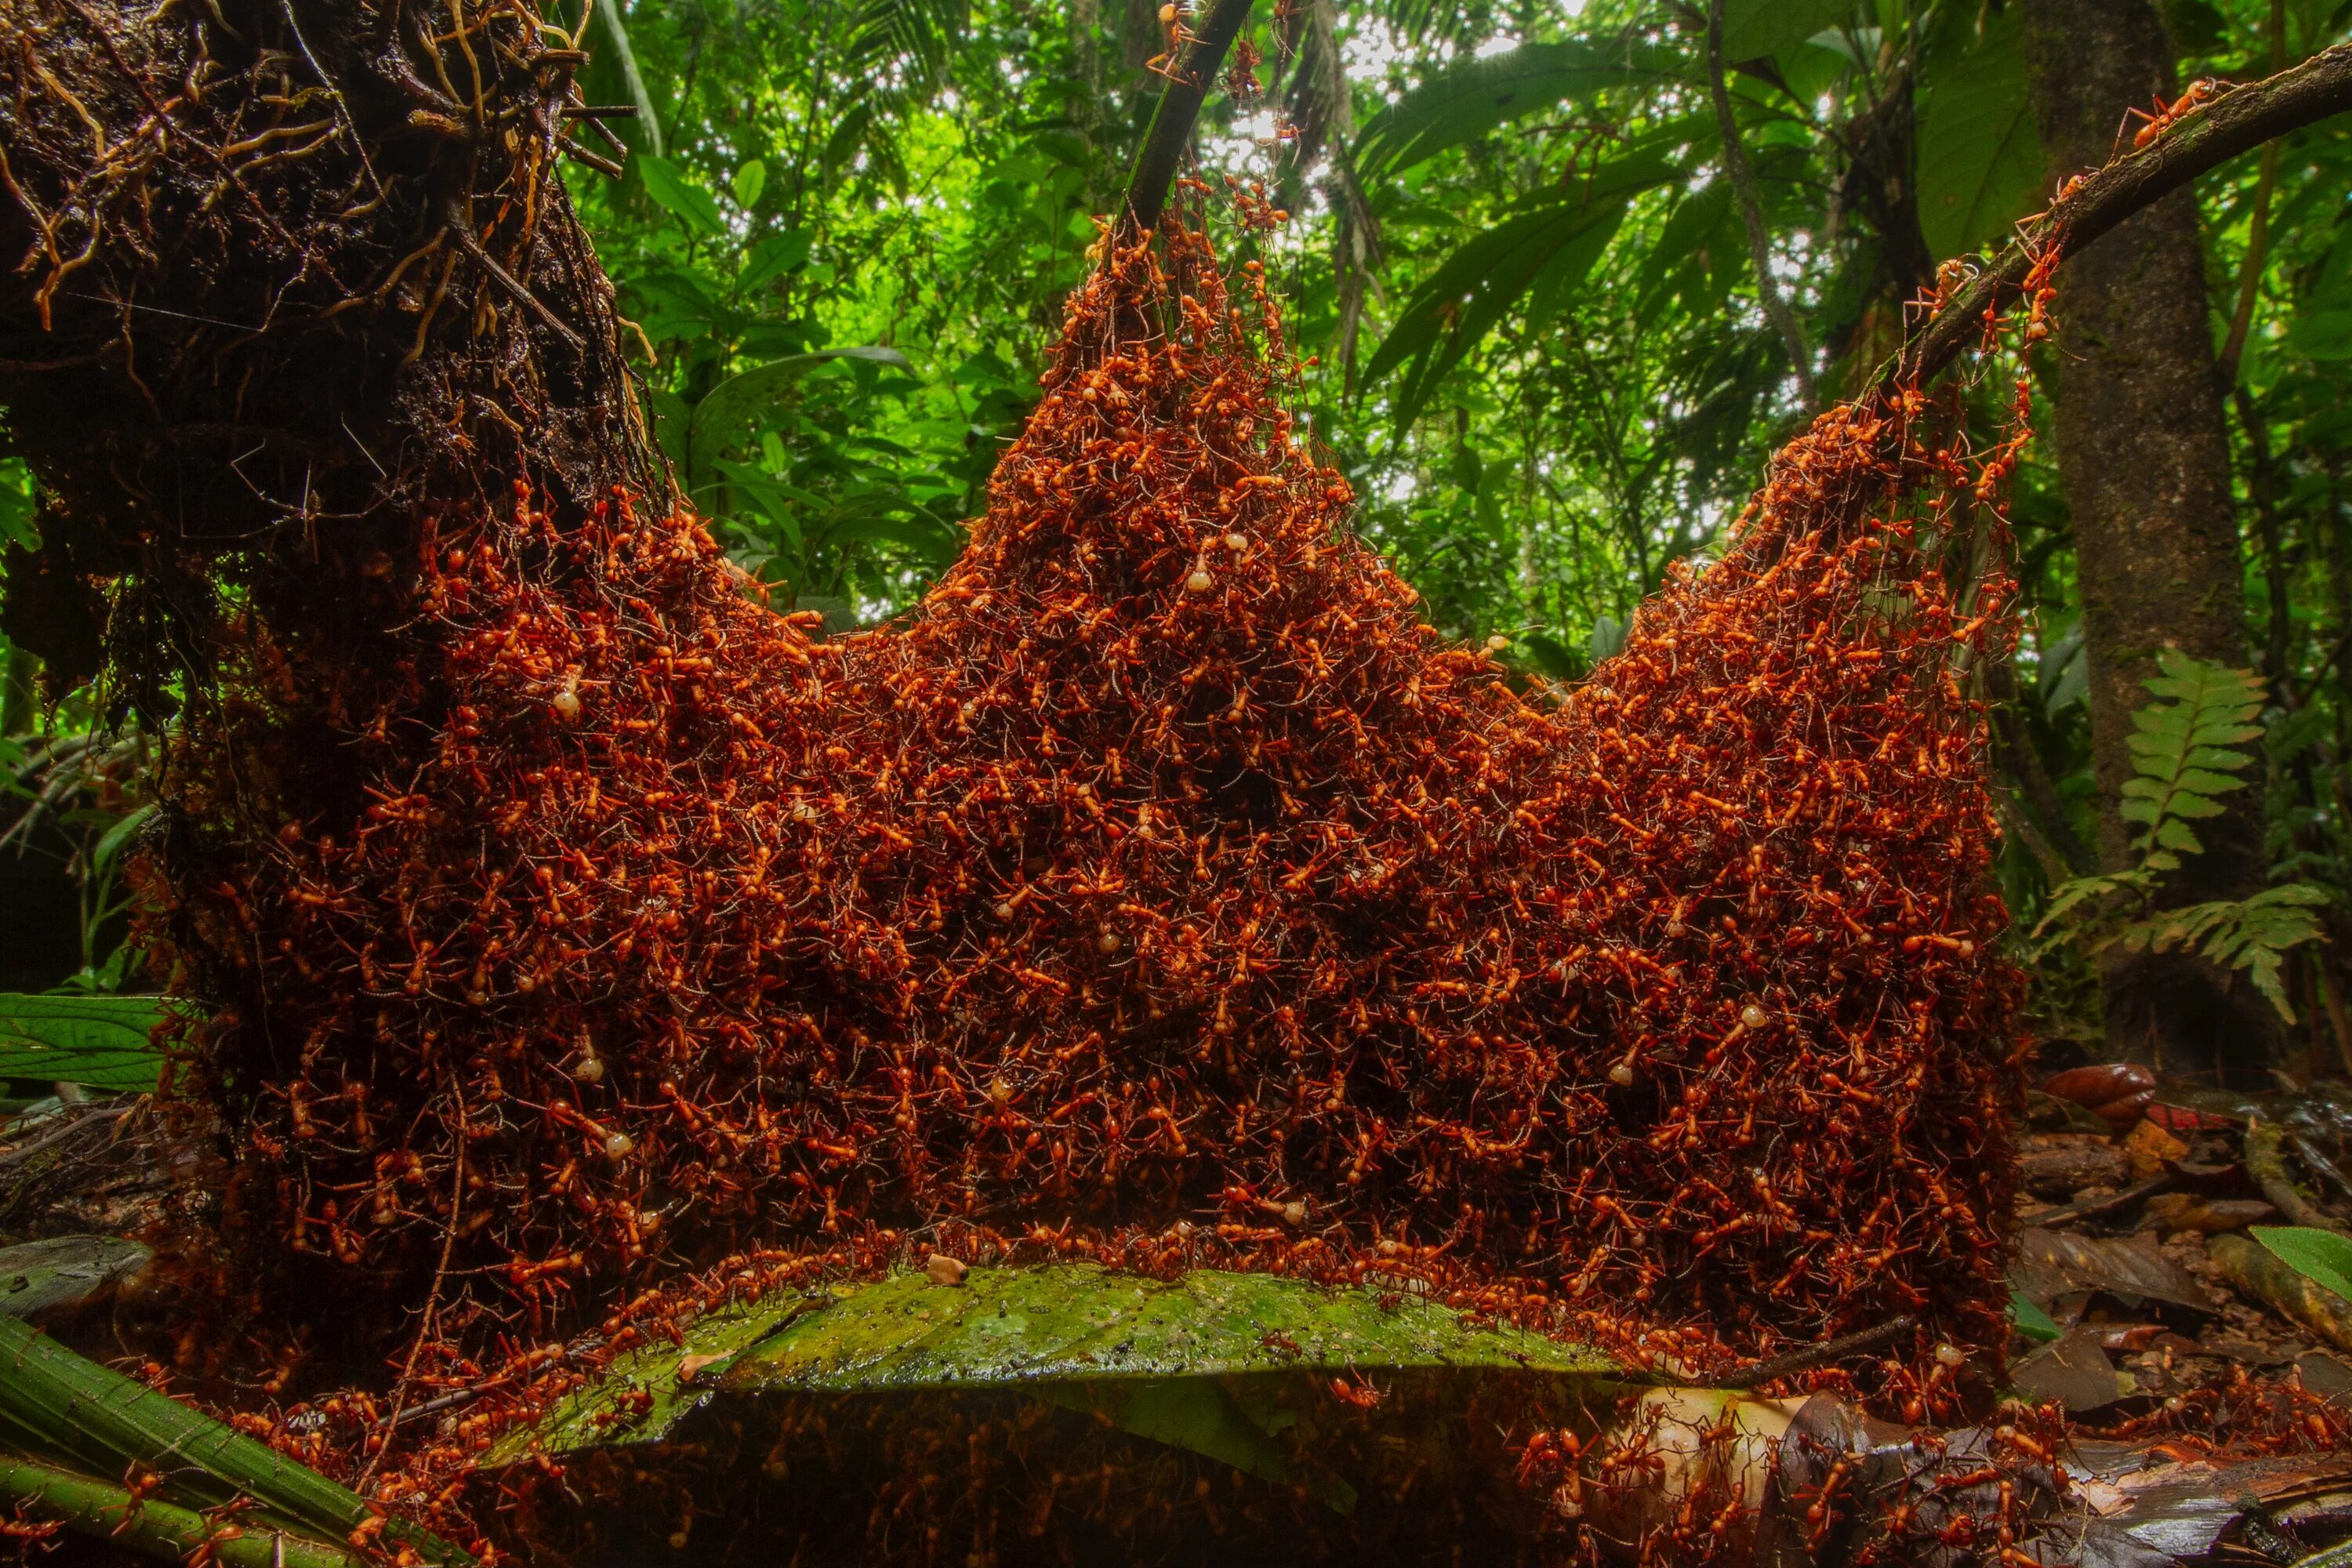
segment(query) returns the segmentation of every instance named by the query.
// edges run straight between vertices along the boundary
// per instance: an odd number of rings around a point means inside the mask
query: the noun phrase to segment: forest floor
[[[1932,1440],[1962,1450],[2027,1405],[2063,1407],[2074,1448],[2067,1459],[2073,1510],[2129,1528],[2075,1539],[2068,1560],[2113,1568],[2177,1563],[2246,1563],[2315,1561],[2352,1532],[2352,1458],[2314,1425],[2312,1396],[2352,1412],[2352,1306],[2309,1285],[2250,1240],[2249,1228],[2293,1223],[2341,1228],[2352,1205],[2342,1166],[2352,1151],[2352,1092],[2336,1084],[2247,1098],[2152,1080],[2136,1069],[2098,1068],[2057,1080],[2105,1113],[2050,1093],[2033,1093],[2020,1136],[2022,1182],[2011,1282],[2019,1327],[2010,1347],[2007,1395],[1980,1427],[1937,1432]],[[68,1317],[70,1336],[104,1355],[110,1311],[137,1310],[138,1287],[125,1284],[121,1258],[91,1239],[163,1234],[201,1203],[200,1157],[174,1142],[144,1096],[39,1103],[0,1123],[0,1286],[28,1256],[80,1269],[80,1290],[43,1280],[0,1311]],[[1870,1423],[1878,1449],[1890,1455],[1920,1434]],[[1809,1564],[1848,1560],[1810,1550],[1793,1557],[1759,1550],[1759,1560]],[[64,1238],[86,1238],[87,1258],[59,1252]]]

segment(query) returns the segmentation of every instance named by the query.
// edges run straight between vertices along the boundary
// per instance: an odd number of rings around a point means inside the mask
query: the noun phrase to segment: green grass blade
[[[362,1560],[341,1547],[248,1526],[239,1535],[219,1540],[214,1524],[202,1514],[150,1497],[134,1504],[126,1488],[13,1455],[0,1453],[0,1509],[32,1522],[59,1522],[73,1533],[93,1537],[162,1562],[182,1562],[206,1546],[223,1568],[362,1568]]]
[[[124,1375],[83,1358],[17,1320],[0,1317],[0,1432],[20,1447],[102,1473],[119,1473],[133,1462],[165,1475],[165,1494],[179,1502],[214,1508],[242,1494],[285,1520],[335,1541],[345,1537],[376,1511],[349,1489]],[[383,1532],[438,1563],[470,1563],[466,1554],[412,1526],[395,1522]]]

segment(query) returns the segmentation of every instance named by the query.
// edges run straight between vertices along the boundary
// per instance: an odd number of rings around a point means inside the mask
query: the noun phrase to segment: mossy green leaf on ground
[[[1361,1387],[1394,1376],[1536,1375],[1597,1391],[1620,1375],[1618,1365],[1597,1352],[1520,1329],[1484,1324],[1405,1290],[1328,1288],[1284,1278],[1201,1269],[1169,1281],[1072,1263],[1029,1268],[975,1268],[957,1286],[909,1271],[830,1292],[785,1294],[732,1306],[702,1318],[681,1341],[638,1349],[493,1454],[492,1463],[619,1444],[661,1444],[701,1406],[798,1394],[1031,1394],[1048,1403],[1097,1413],[1128,1432],[1205,1455],[1266,1480],[1291,1480],[1291,1467],[1275,1440],[1292,1413],[1288,1394],[1340,1381]],[[1334,1507],[1349,1507],[1354,1493],[1343,1481],[1308,1481]]]

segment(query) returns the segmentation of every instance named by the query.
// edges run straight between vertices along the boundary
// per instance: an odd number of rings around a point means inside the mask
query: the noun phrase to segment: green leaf
[[[1355,147],[1355,163],[1366,179],[1396,174],[1444,150],[1474,140],[1515,119],[1617,86],[1675,79],[1686,65],[1680,54],[1637,42],[1579,38],[1560,42],[1528,44],[1481,58],[1471,58],[1420,84],[1368,120]]]
[[[2329,362],[2352,359],[2352,309],[2326,309],[2300,314],[2288,330],[2287,342],[2294,349],[2308,359]]]
[[[2285,1023],[2291,1026],[2299,1023],[2284,985],[2281,962],[2276,952],[2264,949],[2255,951],[2244,963],[2235,965],[2246,971],[2257,992],[2270,1001]]]
[[[97,1542],[104,1562],[122,1561],[131,1552],[163,1562],[205,1561],[229,1568],[366,1568],[367,1562],[345,1548],[275,1528],[245,1528],[225,1536],[217,1519],[150,1496],[135,1497],[119,1483],[0,1451],[0,1510],[29,1525],[53,1524]]]
[[[28,994],[0,992],[0,1079],[46,1083],[62,1080],[109,1092],[145,1092],[154,1090],[164,1058],[150,1040],[150,1031],[164,1016],[161,997],[84,994]]]
[[[692,483],[708,476],[710,462],[757,411],[772,402],[783,388],[814,368],[836,360],[867,361],[910,371],[909,361],[897,349],[872,344],[815,351],[789,356],[742,371],[719,383],[694,407],[686,433],[687,466]]]
[[[2017,9],[2013,7],[1989,19],[1982,39],[1963,51],[1931,54],[1924,64],[1916,203],[1923,234],[1933,255],[1941,258],[1959,255],[2005,236],[2010,225],[2030,208],[2042,180],[2043,159],[2030,106]]]
[[[2145,705],[2131,715],[2136,732],[2155,736],[2181,738],[2188,735],[2193,721],[2193,710],[2187,706],[2158,703]]]
[[[0,545],[14,544],[30,552],[40,547],[37,518],[37,504],[30,488],[29,477],[19,467],[15,474],[9,470],[16,466],[16,459],[0,460]]]
[[[767,169],[762,160],[753,158],[747,161],[737,169],[730,180],[730,188],[739,205],[747,212],[755,207],[767,182]]]
[[[2192,767],[2183,767],[2173,781],[2176,789],[2191,795],[2215,796],[2245,787],[2248,781],[2221,773]]]
[[[698,184],[691,182],[671,161],[642,152],[632,160],[649,196],[657,204],[682,220],[689,228],[710,237],[723,236],[728,230],[715,198]]]
[[[2158,674],[2142,682],[2155,699],[2132,713],[2134,732],[2126,737],[2136,774],[2121,785],[2120,816],[2148,829],[2134,841],[2145,859],[2161,849],[2181,850],[2197,842],[2196,837],[2168,831],[2174,822],[2214,818],[2227,810],[2217,798],[2244,787],[2248,781],[2232,775],[2251,766],[2252,755],[2231,748],[2229,742],[2259,738],[2262,729],[2247,721],[2258,715],[2264,702],[2264,685],[2252,672],[2199,660],[2173,647],[2158,651]]]
[[[2315,1227],[2300,1226],[2250,1226],[2250,1235],[2273,1256],[2318,1285],[2352,1303],[2352,1237]]]
[[[152,802],[139,806],[124,816],[104,834],[91,850],[90,857],[93,866],[102,870],[110,867],[131,839],[143,825],[154,816],[158,808]]]
[[[136,1381],[80,1357],[16,1318],[0,1317],[0,1437],[37,1456],[102,1475],[118,1475],[132,1465],[161,1472],[166,1500],[200,1509],[218,1508],[240,1495],[253,1499],[266,1513],[338,1542],[376,1512],[358,1496],[311,1469]],[[411,1546],[431,1563],[470,1563],[465,1553],[413,1526],[394,1521],[383,1533],[387,1540]]]
[[[1567,293],[1582,281],[1615,234],[1633,194],[1666,183],[1676,175],[1672,163],[1655,153],[1630,154],[1597,174],[1579,200],[1542,205],[1507,219],[1461,246],[1408,301],[1365,369],[1363,381],[1370,385],[1410,362],[1411,367],[1394,398],[1392,418],[1400,429],[1416,418],[1442,381],[1515,305],[1528,299],[1531,321],[1558,310]]]
[[[2048,1342],[2062,1337],[2064,1331],[2047,1311],[2019,1291],[2012,1289],[2010,1300],[2010,1313],[2013,1326],[2021,1333],[2036,1342]]]
[[[1854,9],[1851,0],[1727,0],[1723,9],[1724,55],[1727,61],[1744,61],[1771,56],[1806,41],[1845,20]]]
[[[1621,650],[1626,638],[1628,628],[1626,624],[1609,615],[1604,614],[1596,617],[1588,640],[1588,652],[1595,664],[1612,657]]]
[[[973,1269],[960,1287],[906,1272],[831,1295],[781,1295],[726,1307],[688,1327],[682,1347],[658,1343],[621,1358],[598,1382],[565,1398],[535,1429],[504,1437],[488,1457],[492,1465],[614,1443],[667,1442],[706,1404],[723,1421],[729,1407],[792,1394],[896,1395],[915,1392],[1028,1392],[1051,1403],[1097,1411],[1137,1435],[1190,1448],[1262,1477],[1286,1479],[1293,1461],[1270,1440],[1282,1427],[1270,1415],[1283,1393],[1305,1388],[1324,1399],[1329,1379],[1409,1374],[1472,1384],[1486,1375],[1547,1378],[1571,1397],[1607,1390],[1618,1368],[1600,1353],[1517,1329],[1476,1324],[1428,1300],[1364,1288],[1336,1290],[1293,1279],[1200,1269],[1171,1281],[1113,1272],[1093,1264]],[[691,1386],[679,1378],[682,1363],[699,1368]],[[650,1397],[641,1416],[625,1414]]]
[[[1546,633],[1530,632],[1522,635],[1517,640],[1526,661],[1540,673],[1553,679],[1567,679],[1578,673],[1580,666],[1569,646],[1559,637]]]

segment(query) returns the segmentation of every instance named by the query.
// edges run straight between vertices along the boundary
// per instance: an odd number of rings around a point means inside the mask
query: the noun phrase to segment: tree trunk
[[[2193,197],[2185,191],[2168,196],[2070,260],[2060,277],[2056,445],[2061,479],[2069,504],[2084,605],[2101,862],[2113,869],[2129,863],[2119,788],[2133,772],[2127,740],[2158,649],[2168,646],[2202,659],[2242,667],[2247,661],[2229,450],[2211,344],[2200,236]],[[2026,46],[2034,112],[2057,179],[2106,162],[2129,110],[2178,91],[2162,25],[2147,0],[2026,0]],[[2182,1072],[2257,1073],[2266,1060],[2276,1024],[2250,987],[2206,963],[2177,953],[2111,961],[2104,976],[2109,1046],[2116,1054]],[[2249,790],[2228,798],[2228,815],[2198,826],[2207,851],[2192,858],[2166,890],[2168,902],[2245,897],[2263,880],[2260,797]]]
[[[178,987],[215,1005],[178,1093],[218,1107],[222,1138],[240,1149],[285,1152],[283,1089],[328,1049],[328,1012],[356,996],[261,943],[218,940],[338,882],[321,861],[384,832],[382,811],[478,721],[451,675],[467,642],[449,574],[470,557],[549,583],[584,569],[568,542],[610,509],[661,517],[673,494],[637,416],[611,293],[559,178],[578,50],[528,14],[446,1],[364,6],[251,0],[154,10],[69,0],[1,0],[0,360],[11,438],[42,480],[39,549],[8,548],[4,625],[61,689],[97,676],[114,707],[170,723],[160,781],[166,909],[151,931],[179,969]],[[399,1279],[446,1257],[437,1227],[394,1243],[384,1273],[319,1275],[300,1184],[252,1177],[247,1163],[224,1210],[223,1243],[294,1269],[287,1307],[367,1334],[401,1329]],[[361,1141],[416,1124],[415,1110],[446,1068],[391,1065],[385,1045],[373,1120]],[[395,919],[432,921],[441,891],[421,886]],[[366,1064],[328,1052],[331,1070],[365,1094]]]

